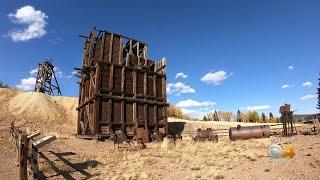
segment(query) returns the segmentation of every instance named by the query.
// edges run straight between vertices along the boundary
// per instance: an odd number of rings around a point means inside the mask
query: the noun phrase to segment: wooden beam
[[[51,142],[55,140],[57,138],[54,136],[47,136],[33,143],[32,146],[36,148],[40,148]]]
[[[38,136],[42,134],[38,132],[33,134],[32,134],[28,136],[27,137],[28,140],[33,139]]]
[[[27,180],[27,165],[28,147],[28,142],[27,138],[25,134],[20,134],[19,137],[19,146],[18,151],[19,169],[19,179],[22,180]]]

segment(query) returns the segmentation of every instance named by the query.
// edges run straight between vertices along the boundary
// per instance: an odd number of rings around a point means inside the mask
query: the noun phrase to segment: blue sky
[[[79,34],[87,34],[93,26],[126,35],[147,42],[149,46],[148,55],[151,59],[158,60],[165,56],[168,60],[167,75],[169,102],[178,106],[191,116],[201,116],[206,112],[216,109],[235,112],[239,109],[243,111],[250,110],[256,110],[260,112],[272,112],[277,114],[279,106],[289,102],[298,113],[316,113],[316,89],[320,63],[319,59],[320,55],[320,1],[271,0],[267,1],[250,0],[198,1],[116,1],[112,2],[100,1],[25,1],[4,0],[0,1],[0,62],[0,79],[11,86],[28,90],[33,84],[31,71],[36,68],[37,63],[48,57],[52,58],[58,73],[63,95],[70,96],[78,96],[77,79],[72,76],[73,67],[81,67],[83,39],[79,38]]]

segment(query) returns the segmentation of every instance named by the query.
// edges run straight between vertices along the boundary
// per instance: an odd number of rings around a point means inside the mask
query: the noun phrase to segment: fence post
[[[28,147],[28,141],[26,135],[23,133],[19,135],[19,145],[18,149],[19,171],[19,176],[20,180],[27,180],[27,165]]]
[[[31,169],[32,167],[33,175],[34,179],[37,179],[38,177],[39,170],[38,161],[38,149],[32,146],[31,159]]]

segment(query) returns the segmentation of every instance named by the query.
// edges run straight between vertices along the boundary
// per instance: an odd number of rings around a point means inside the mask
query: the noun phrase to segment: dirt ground
[[[293,159],[277,159],[270,162],[267,150],[272,143],[271,138],[244,140],[246,141],[229,141],[227,131],[230,126],[236,126],[238,123],[222,122],[196,122],[169,118],[169,122],[181,122],[183,133],[183,141],[177,141],[176,146],[170,140],[166,139],[162,142],[147,143],[147,149],[139,150],[137,143],[133,146],[121,145],[119,150],[109,141],[84,140],[75,137],[75,124],[76,114],[74,108],[77,98],[59,98],[43,97],[38,94],[22,94],[18,90],[0,90],[0,157],[2,161],[0,165],[0,179],[17,179],[16,154],[8,129],[11,121],[15,120],[18,126],[29,133],[34,132],[41,132],[45,135],[54,134],[58,139],[40,150],[41,154],[39,161],[43,178],[50,179],[247,179],[320,179],[320,135],[310,136],[298,135],[294,137],[294,143],[296,155]],[[206,128],[211,127],[219,131],[219,143],[203,142],[193,142],[191,138],[196,128]],[[51,112],[58,112],[53,115],[42,114],[43,110],[34,111],[34,107],[45,108]],[[310,125],[299,125],[298,130],[303,131],[311,129]],[[281,138],[280,144],[286,146],[287,138]],[[18,103],[19,99],[17,97],[21,98],[24,102]],[[277,131],[277,127],[273,126],[273,131]],[[256,125],[243,123],[241,125]],[[37,106],[31,104],[41,104]],[[29,174],[31,179],[31,171]]]

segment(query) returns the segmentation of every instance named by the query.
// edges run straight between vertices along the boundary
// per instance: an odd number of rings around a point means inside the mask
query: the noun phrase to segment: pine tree
[[[269,120],[271,123],[273,119],[273,115],[271,111],[269,114]]]
[[[218,115],[217,111],[215,109],[213,120],[216,121],[220,121]]]
[[[264,113],[261,114],[262,120],[264,122],[266,122],[266,117]]]
[[[208,121],[208,119],[205,115],[203,118],[203,121]]]
[[[237,122],[242,122],[241,118],[241,114],[240,110],[238,110],[237,115]]]

